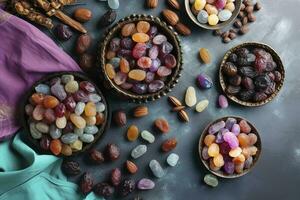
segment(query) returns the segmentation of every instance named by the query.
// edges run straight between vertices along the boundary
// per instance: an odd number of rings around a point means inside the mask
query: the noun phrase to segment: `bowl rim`
[[[209,30],[216,30],[221,29],[227,26],[228,25],[232,24],[237,17],[240,11],[242,3],[242,0],[236,0],[235,7],[236,5],[234,12],[233,10],[232,15],[229,20],[228,20],[224,22],[216,24],[218,25],[212,26],[208,24],[202,24],[199,22],[198,21],[196,17],[193,13],[191,9],[190,3],[189,0],[185,0],[185,9],[191,21],[193,21],[193,23],[202,28]]]
[[[101,69],[105,81],[110,89],[113,88],[116,92],[122,96],[130,99],[134,102],[141,103],[145,103],[149,101],[153,101],[158,99],[170,92],[174,86],[178,83],[181,76],[181,72],[183,69],[183,52],[180,39],[179,40],[178,34],[172,27],[167,25],[167,23],[159,18],[152,15],[140,14],[132,14],[119,20],[118,22],[108,29],[106,34],[104,34],[104,38],[101,42],[99,47],[98,60],[99,64],[98,65]],[[171,70],[173,70],[173,74],[162,89],[154,93],[149,93],[138,95],[140,94],[135,94],[131,92],[121,88],[114,83],[108,76],[105,69],[106,60],[105,56],[107,48],[106,48],[109,43],[111,39],[116,33],[116,32],[120,30],[123,25],[129,23],[138,21],[147,21],[153,23],[161,29],[163,29],[163,32],[170,36],[171,36],[172,44],[174,47],[173,51],[175,50],[177,55],[175,55],[177,62],[176,66]]]
[[[219,177],[229,179],[237,178],[245,175],[251,171],[256,165],[262,153],[262,145],[261,138],[259,132],[255,126],[248,120],[247,119],[240,116],[228,115],[230,116],[226,116],[222,117],[210,122],[203,130],[199,139],[198,146],[198,152],[200,159],[202,163],[209,172]],[[202,150],[205,145],[203,144],[205,136],[207,135],[207,132],[210,126],[217,122],[228,119],[229,118],[234,118],[238,120],[238,121],[245,120],[251,127],[251,133],[254,133],[257,137],[257,141],[255,146],[258,148],[257,154],[256,154],[254,160],[253,158],[253,163],[250,168],[243,171],[243,173],[239,174],[233,173],[235,174],[230,175],[223,173],[225,172],[218,171],[214,171],[210,169],[208,161],[207,161],[202,158]]]
[[[220,64],[219,71],[219,82],[221,86],[222,90],[230,100],[241,105],[249,107],[255,107],[264,105],[268,103],[274,99],[277,96],[281,89],[282,89],[285,77],[285,71],[283,63],[280,57],[276,51],[270,46],[267,44],[261,42],[250,41],[246,42],[245,42],[233,47],[226,52]],[[238,98],[234,95],[232,95],[226,92],[226,82],[222,72],[222,70],[229,56],[235,51],[240,48],[244,47],[248,47],[250,46],[256,48],[261,48],[265,50],[271,54],[273,58],[277,65],[277,69],[281,69],[279,71],[281,72],[282,78],[280,82],[281,83],[276,83],[276,89],[274,93],[269,96],[266,100],[258,102],[247,101],[243,101]]]
[[[58,71],[56,72],[51,72],[45,75],[41,78],[32,84],[32,86],[27,90],[22,103],[21,104],[21,111],[22,121],[21,119],[22,126],[25,130],[26,132],[25,136],[29,141],[40,153],[49,155],[53,155],[57,157],[72,157],[85,152],[98,142],[101,137],[108,129],[110,125],[109,119],[110,119],[109,105],[103,93],[98,87],[86,74],[82,72],[68,71]],[[28,120],[28,116],[27,116],[25,111],[25,107],[28,103],[28,101],[30,97],[34,92],[37,85],[45,82],[56,77],[59,77],[63,75],[67,75],[68,74],[73,75],[74,77],[81,80],[82,81],[88,81],[92,83],[95,87],[96,91],[101,97],[101,101],[106,107],[105,111],[104,112],[105,119],[104,124],[102,124],[98,131],[95,135],[94,141],[90,143],[84,143],[83,147],[80,151],[72,152],[72,155],[68,156],[64,155],[60,153],[59,155],[55,155],[49,150],[44,150],[40,147],[39,142],[40,139],[35,139],[31,137],[30,130]]]

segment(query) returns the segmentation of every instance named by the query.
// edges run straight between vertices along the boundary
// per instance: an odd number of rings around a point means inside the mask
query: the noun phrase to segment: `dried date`
[[[94,186],[93,190],[96,194],[100,196],[107,197],[111,196],[114,192],[114,188],[110,185],[107,183],[102,182],[104,183],[99,183]]]
[[[93,178],[91,174],[92,173],[87,172],[83,174],[80,181],[80,189],[82,193],[86,195],[88,193],[93,189]]]
[[[61,168],[64,174],[71,176],[77,175],[81,173],[81,171],[79,163],[75,161],[70,161],[64,160],[62,164]]]
[[[92,149],[89,153],[89,157],[92,162],[98,164],[99,164],[103,163],[105,159],[104,158],[103,154],[97,150],[96,149]]]
[[[120,155],[120,150],[118,146],[114,144],[108,144],[106,147],[106,156],[107,156],[109,160],[113,161],[118,159]]]
[[[99,22],[101,26],[108,26],[110,25],[116,20],[117,14],[115,10],[109,10],[100,18],[100,22]]]
[[[110,180],[113,186],[118,186],[121,182],[122,176],[121,172],[119,168],[116,168],[112,170]]]

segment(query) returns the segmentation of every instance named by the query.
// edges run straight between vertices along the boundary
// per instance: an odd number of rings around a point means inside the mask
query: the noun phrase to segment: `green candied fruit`
[[[204,181],[204,182],[208,185],[212,187],[217,187],[218,185],[218,181],[217,177],[211,174],[207,174],[206,176],[205,174]]]

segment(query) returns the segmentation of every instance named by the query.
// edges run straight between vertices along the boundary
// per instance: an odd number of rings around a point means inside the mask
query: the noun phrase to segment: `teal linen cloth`
[[[20,132],[16,134],[13,140],[8,140],[0,143],[0,200],[65,200],[69,199],[76,200],[104,200],[91,193],[87,197],[82,196],[78,190],[78,186],[74,183],[67,181],[60,168],[62,159],[51,155],[39,155],[20,139]]]

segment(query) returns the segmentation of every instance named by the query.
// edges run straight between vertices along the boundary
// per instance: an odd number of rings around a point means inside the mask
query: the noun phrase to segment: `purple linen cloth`
[[[22,116],[17,112],[26,92],[32,85],[36,81],[48,73],[60,71],[80,71],[80,68],[74,60],[54,43],[51,39],[35,27],[23,20],[4,11],[0,7],[0,141],[10,137],[19,129]]]

